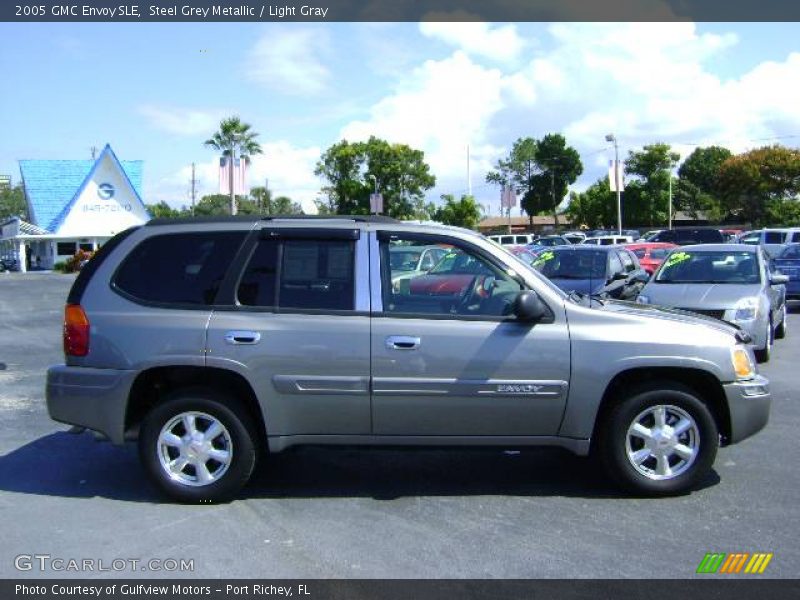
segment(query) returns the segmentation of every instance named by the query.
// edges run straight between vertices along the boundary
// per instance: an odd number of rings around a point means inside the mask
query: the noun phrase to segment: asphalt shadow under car
[[[265,456],[248,486],[239,494],[239,498],[309,498],[370,497],[377,500],[392,500],[404,497],[441,496],[493,496],[611,498],[628,496],[608,481],[596,460],[574,456],[560,449],[536,448],[517,450],[487,449],[395,449],[324,448],[311,446],[291,449],[279,454]],[[62,431],[43,436],[0,457],[0,490],[17,493],[76,498],[102,497],[122,501],[149,503],[167,501],[149,482],[139,462],[136,444],[130,443],[120,447],[98,440],[89,432],[78,434]],[[697,489],[715,485],[721,480],[715,470]]]

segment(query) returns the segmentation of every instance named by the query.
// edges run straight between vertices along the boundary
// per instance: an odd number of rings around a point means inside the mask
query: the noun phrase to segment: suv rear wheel
[[[256,457],[255,429],[246,410],[233,398],[202,389],[180,390],[149,412],[143,421],[139,437],[139,451],[142,462],[151,478],[163,492],[175,499],[184,502],[216,502],[232,498],[248,481],[255,467]]]
[[[663,496],[683,493],[689,490],[707,475],[715,459],[719,439],[717,426],[708,408],[692,390],[678,384],[662,382],[639,388],[613,408],[600,426],[597,449],[609,475],[625,488],[635,493],[650,496]]]

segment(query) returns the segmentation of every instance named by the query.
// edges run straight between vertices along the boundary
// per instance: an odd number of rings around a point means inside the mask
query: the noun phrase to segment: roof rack
[[[218,223],[235,222],[248,222],[286,220],[328,220],[373,223],[399,223],[396,219],[382,215],[256,215],[223,215],[219,216],[202,216],[167,218],[155,218],[146,223],[146,226],[156,226],[186,224]]]

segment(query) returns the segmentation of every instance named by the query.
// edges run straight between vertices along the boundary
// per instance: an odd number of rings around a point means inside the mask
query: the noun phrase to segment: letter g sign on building
[[[115,191],[114,186],[109,183],[103,183],[98,186],[97,194],[99,198],[105,200],[109,200],[114,197]]]

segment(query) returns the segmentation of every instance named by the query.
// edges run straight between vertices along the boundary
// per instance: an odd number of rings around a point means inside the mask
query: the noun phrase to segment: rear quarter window
[[[146,239],[134,248],[123,261],[113,279],[114,288],[135,300],[152,303],[201,306],[213,304],[216,294],[225,274],[245,236],[245,232],[205,232],[155,235]]]

